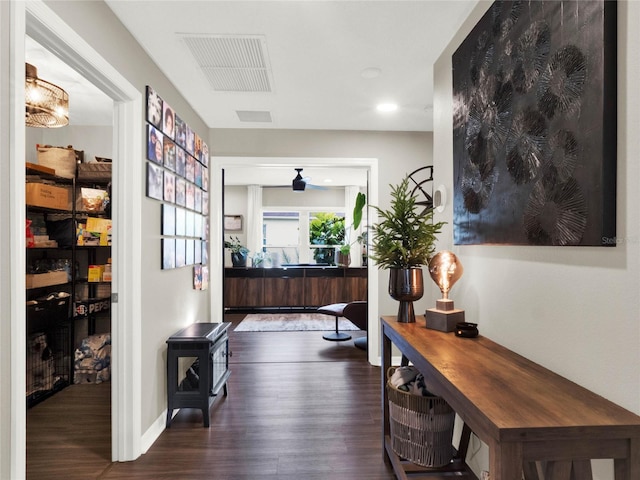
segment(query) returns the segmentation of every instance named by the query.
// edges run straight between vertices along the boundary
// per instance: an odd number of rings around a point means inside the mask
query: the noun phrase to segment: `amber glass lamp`
[[[463,267],[456,255],[452,252],[446,250],[436,253],[429,263],[429,272],[431,277],[441,291],[442,297],[436,301],[436,308],[427,309],[425,315],[427,328],[448,332],[455,331],[457,323],[464,322],[464,310],[456,309],[453,301],[449,297],[449,293],[454,284],[460,279],[463,273]]]

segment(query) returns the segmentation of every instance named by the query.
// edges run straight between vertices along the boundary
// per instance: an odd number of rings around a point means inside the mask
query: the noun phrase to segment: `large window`
[[[304,230],[300,230],[300,212],[285,211],[281,212],[265,211],[263,214],[263,249],[270,262],[274,264],[294,264],[301,263],[300,258],[300,232]]]
[[[335,247],[343,242],[345,233],[344,218],[344,212],[325,212],[302,210],[275,211],[270,210],[263,212],[263,249],[267,257],[273,265],[294,264],[333,264]]]

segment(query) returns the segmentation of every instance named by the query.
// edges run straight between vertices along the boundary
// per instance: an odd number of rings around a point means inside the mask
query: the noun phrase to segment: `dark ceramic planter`
[[[231,258],[233,267],[246,267],[247,260],[247,256],[248,255],[237,252],[239,253],[231,253]]]
[[[389,288],[389,293],[392,298],[400,302],[397,318],[397,321],[403,323],[411,323],[415,322],[415,315],[413,306],[413,302],[422,298],[424,292],[423,277],[423,273],[421,268],[417,267],[416,268],[400,269],[390,269]]]

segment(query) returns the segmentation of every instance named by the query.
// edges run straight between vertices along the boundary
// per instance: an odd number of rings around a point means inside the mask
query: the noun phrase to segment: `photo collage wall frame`
[[[209,151],[208,145],[202,139],[152,87],[146,86],[146,118],[147,122],[146,137],[146,196],[161,202],[161,217],[162,253],[161,266],[162,270],[193,266],[193,285],[195,289],[202,290],[208,288],[208,264],[209,198],[209,175],[208,171]]]

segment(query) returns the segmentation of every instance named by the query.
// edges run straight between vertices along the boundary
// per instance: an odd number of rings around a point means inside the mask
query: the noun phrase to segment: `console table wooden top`
[[[385,373],[391,361],[391,343],[395,344],[403,354],[425,375],[429,389],[446,400],[471,430],[489,446],[492,480],[519,480],[524,467],[525,478],[539,479],[534,471],[527,473],[529,462],[551,460],[555,469],[576,469],[587,468],[591,477],[590,469],[584,459],[615,458],[616,480],[640,480],[640,417],[606,399],[482,336],[471,339],[425,328],[424,316],[416,316],[416,323],[398,323],[395,316],[381,318],[382,331],[383,387],[385,418],[384,431],[388,434],[388,407],[384,391]],[[548,478],[565,478],[561,475]]]

